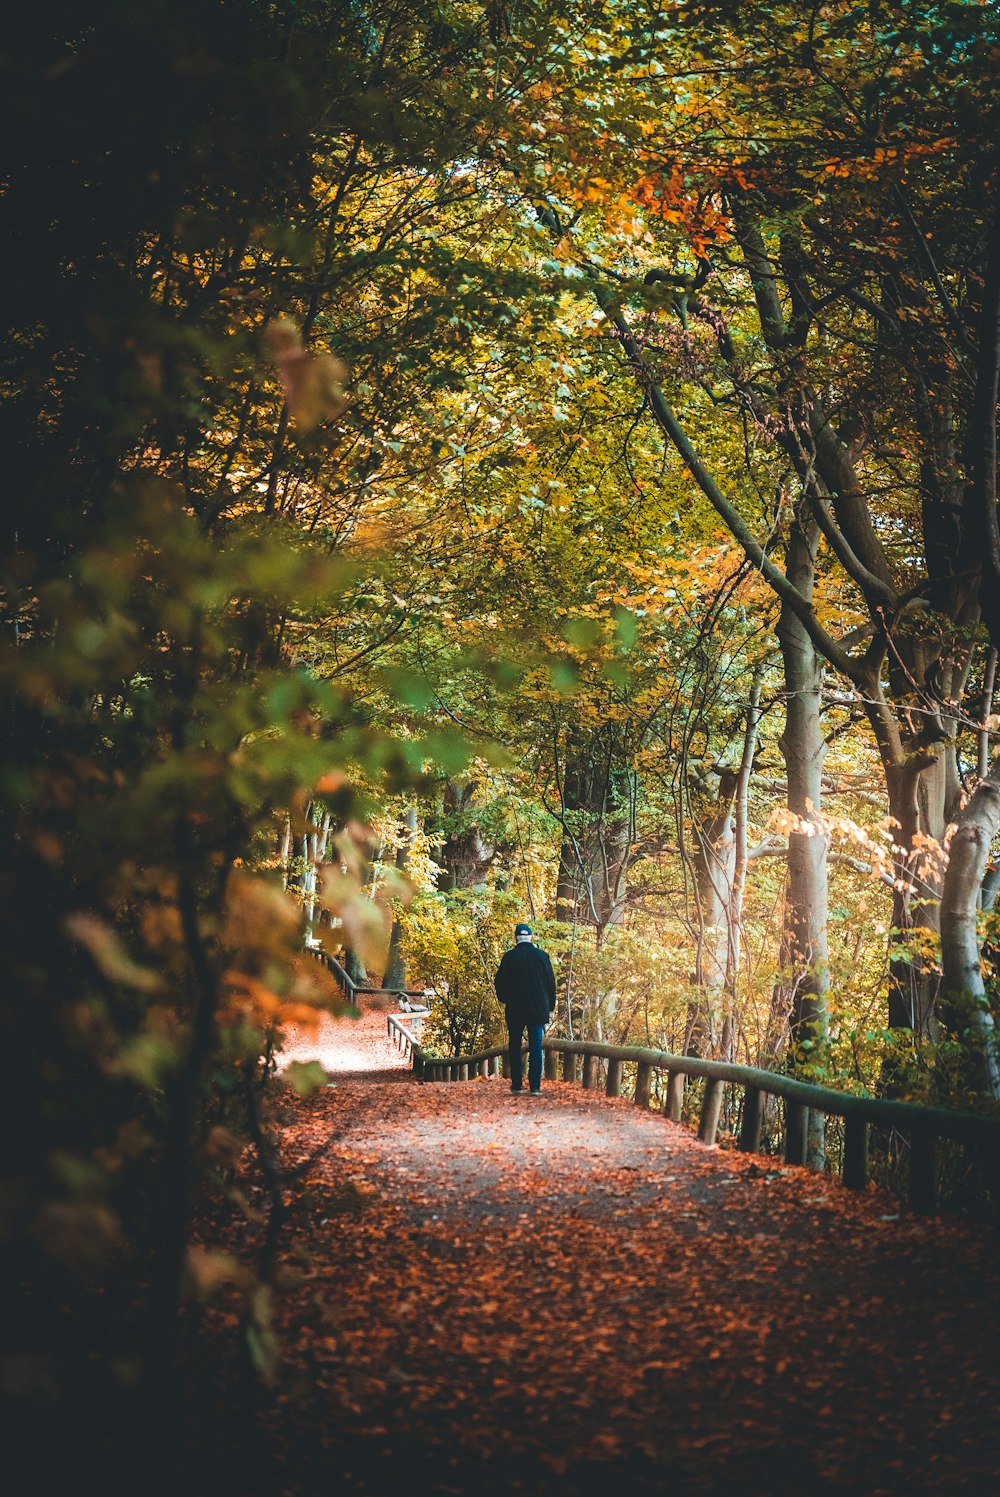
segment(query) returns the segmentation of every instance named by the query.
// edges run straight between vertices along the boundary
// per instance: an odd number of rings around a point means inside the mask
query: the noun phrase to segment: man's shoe
[[[513,1095],[519,1095],[523,1094],[523,1087],[511,1087],[510,1090]]]
[[[530,1096],[541,1096],[541,1088],[533,1088],[530,1092]]]

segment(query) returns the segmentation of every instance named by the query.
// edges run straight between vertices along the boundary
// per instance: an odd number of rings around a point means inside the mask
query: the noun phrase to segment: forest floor
[[[288,1056],[320,1056],[332,1085],[303,1100],[285,1091],[277,1111],[288,1165],[335,1132],[334,1145],[300,1188],[287,1244],[277,1311],[284,1351],[280,1391],[262,1417],[268,1453],[258,1471],[260,1489],[289,1494],[580,1494],[619,1488],[645,1493],[949,1493],[1000,1490],[1000,1362],[995,1349],[1000,1280],[994,1232],[958,1221],[918,1219],[883,1191],[850,1194],[835,1180],[767,1158],[703,1147],[685,1127],[579,1087],[546,1082],[541,1098],[514,1097],[501,1079],[419,1085],[386,1037],[384,1013],[375,1011],[356,1021],[329,1021],[318,1041],[298,1040]]]

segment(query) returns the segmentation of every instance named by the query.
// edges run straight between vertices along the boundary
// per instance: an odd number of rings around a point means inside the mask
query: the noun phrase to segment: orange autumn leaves
[[[652,1476],[698,1470],[705,1482],[738,1460],[754,1491],[797,1492],[795,1468],[803,1459],[846,1488],[892,1459],[920,1490],[955,1491],[966,1445],[986,1461],[995,1440],[978,1404],[997,1395],[997,1368],[974,1322],[998,1289],[988,1241],[960,1225],[909,1218],[877,1190],[859,1197],[808,1171],[700,1147],[687,1132],[630,1106],[556,1083],[539,1104],[512,1101],[502,1083],[430,1086],[337,1077],[338,1086],[303,1101],[281,1099],[282,1151],[290,1166],[340,1132],[315,1179],[287,1194],[291,1220],[275,1313],[285,1351],[286,1385],[266,1423],[292,1491],[305,1490],[324,1459],[338,1472],[366,1470],[385,1455],[427,1459],[445,1484],[462,1491],[462,1462],[491,1471],[510,1454],[518,1469],[571,1479],[594,1462],[637,1463],[636,1491],[660,1490]],[[921,1304],[897,1269],[902,1257],[920,1263]],[[918,1450],[909,1434],[919,1426],[927,1436]],[[770,1482],[755,1486],[757,1461]]]

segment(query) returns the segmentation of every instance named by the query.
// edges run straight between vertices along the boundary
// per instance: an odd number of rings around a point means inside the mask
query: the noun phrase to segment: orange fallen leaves
[[[332,1471],[370,1448],[447,1453],[449,1463],[525,1462],[570,1492],[586,1466],[702,1474],[769,1472],[770,1492],[802,1490],[802,1461],[832,1484],[872,1491],[870,1476],[895,1461],[913,1491],[960,1489],[964,1471],[1000,1465],[1000,1438],[986,1412],[1000,1397],[1000,1370],[977,1329],[1000,1298],[1000,1277],[988,1239],[958,1224],[907,1217],[886,1223],[886,1197],[848,1194],[838,1182],[775,1162],[702,1149],[688,1131],[622,1102],[552,1083],[531,1113],[498,1083],[420,1087],[400,1071],[380,1082],[343,1077],[335,1090],[280,1101],[286,1156],[304,1157],[335,1128],[344,1129],[311,1181],[293,1193],[284,1264],[290,1276],[277,1308],[293,1397],[267,1425],[291,1474],[303,1448],[328,1450]],[[308,1201],[334,1198],[352,1182],[351,1209],[323,1217]],[[239,1252],[259,1228],[233,1226]],[[920,1301],[914,1301],[912,1267],[919,1264]]]

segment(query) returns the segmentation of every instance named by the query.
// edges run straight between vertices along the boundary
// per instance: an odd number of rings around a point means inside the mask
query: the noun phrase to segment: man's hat
[[[514,933],[515,937],[532,934],[532,929],[528,924],[520,923],[515,926]]]

